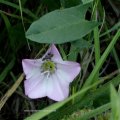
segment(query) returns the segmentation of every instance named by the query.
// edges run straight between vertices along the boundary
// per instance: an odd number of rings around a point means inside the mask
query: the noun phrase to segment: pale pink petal
[[[60,63],[55,64],[57,65],[56,68],[56,72],[52,75],[50,77],[48,81],[47,94],[48,97],[56,101],[61,101],[68,97],[69,93],[69,87],[70,81],[71,83],[78,74],[79,74],[80,70],[81,69],[79,64],[75,62],[71,62],[63,61]]]
[[[72,82],[79,73],[81,69],[80,64],[75,62],[72,62],[64,61],[60,63],[55,64],[57,65],[57,70],[56,71],[59,76],[60,76],[62,81],[65,82],[65,81],[69,83]]]
[[[57,76],[57,74],[53,75],[51,75],[48,81],[47,88],[47,96],[51,99],[57,101],[61,101],[68,97],[69,93],[69,84],[62,84],[64,83],[60,80],[63,78]]]
[[[24,85],[25,89],[25,93],[28,97],[33,99],[38,98],[45,97],[46,95],[46,83],[47,81],[45,76],[43,75],[39,75],[35,77],[28,80],[25,80]]]
[[[48,53],[53,54],[53,56],[51,60],[55,61],[53,60],[61,61],[62,61],[62,60],[61,56],[59,52],[54,44],[53,43],[47,51],[42,58],[42,59],[46,57],[46,55],[50,54]]]
[[[72,66],[80,66],[80,64],[76,62],[70,61],[60,61],[59,63]]]
[[[23,69],[24,72],[26,76],[26,79],[24,83],[25,90],[25,94],[29,97],[33,99],[38,98],[44,97],[47,96],[52,99],[56,101],[60,101],[63,100],[68,97],[69,93],[69,86],[70,82],[72,82],[79,73],[81,68],[79,64],[75,62],[63,61],[60,54],[54,44],[52,44],[48,50],[42,58],[42,59],[38,59],[34,60],[35,59],[29,60],[31,59],[25,59],[22,61]],[[56,68],[55,73],[52,74],[51,73],[49,77],[47,74],[42,73],[41,66],[43,64],[44,60],[43,60],[48,54],[52,54],[53,56],[50,60],[54,62],[55,62]]]
[[[42,63],[42,60],[40,59],[34,59],[36,60],[32,59],[23,59],[22,62],[23,70],[26,76],[26,79],[28,79],[34,75],[35,75],[39,72],[37,71],[40,71],[40,67]]]

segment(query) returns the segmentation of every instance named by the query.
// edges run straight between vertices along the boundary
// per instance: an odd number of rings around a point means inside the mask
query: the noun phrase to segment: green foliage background
[[[93,119],[102,120],[119,120],[120,118],[119,114],[120,108],[119,106],[120,102],[119,94],[120,74],[120,54],[119,56],[120,48],[120,23],[119,19],[120,15],[120,1],[106,0],[107,1],[101,0],[57,0],[59,1],[53,0],[17,0],[19,1],[11,0],[0,0],[0,110],[0,120],[13,119],[18,119],[35,120],[39,119],[48,120],[78,120],[76,119],[85,120]],[[63,101],[59,102],[52,101],[46,97],[34,100],[29,99],[24,93],[24,76],[21,63],[22,59],[27,58],[40,58],[44,53],[48,47],[50,43],[55,43],[61,54],[64,60],[76,61],[81,64],[82,71],[70,86],[70,97]],[[32,112],[32,110],[35,111],[37,110],[37,112]]]

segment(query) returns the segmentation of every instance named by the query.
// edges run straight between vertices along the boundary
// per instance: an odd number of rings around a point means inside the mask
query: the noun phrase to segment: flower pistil
[[[45,60],[41,66],[42,73],[43,72],[49,71],[50,73],[51,74],[55,72],[56,66],[54,62],[50,60]]]

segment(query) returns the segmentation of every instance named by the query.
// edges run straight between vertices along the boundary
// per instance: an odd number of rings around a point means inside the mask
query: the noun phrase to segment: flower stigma
[[[41,67],[43,73],[44,71],[44,73],[49,72],[51,74],[55,72],[56,66],[54,62],[50,60],[46,60],[46,62],[45,60]]]

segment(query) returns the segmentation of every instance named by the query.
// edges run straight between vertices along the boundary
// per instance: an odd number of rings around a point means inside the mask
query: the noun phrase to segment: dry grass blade
[[[18,87],[22,81],[24,77],[24,76],[23,72],[21,75],[15,83],[6,93],[1,99],[0,102],[0,111],[8,99],[14,92]]]

